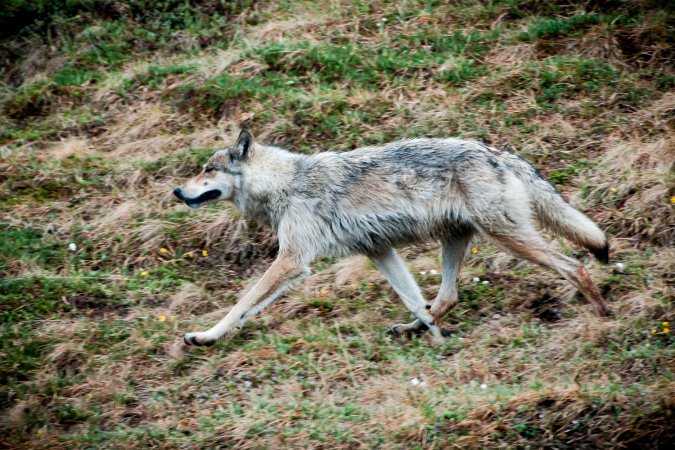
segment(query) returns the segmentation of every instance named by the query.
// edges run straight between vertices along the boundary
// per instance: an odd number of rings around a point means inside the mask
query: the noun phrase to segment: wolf
[[[191,345],[209,345],[238,328],[273,302],[290,284],[308,274],[310,263],[317,257],[363,254],[370,258],[416,319],[410,323],[392,325],[391,330],[398,334],[429,330],[435,341],[442,340],[441,318],[458,302],[457,282],[459,271],[471,240],[477,234],[481,234],[512,255],[555,270],[581,292],[599,316],[608,316],[608,307],[584,266],[578,261],[560,253],[544,240],[535,223],[586,248],[601,262],[609,262],[609,244],[606,236],[593,221],[567,203],[553,186],[525,161],[516,155],[471,140],[432,138],[407,139],[383,145],[364,147],[341,153],[327,151],[308,156],[260,143],[244,128],[233,145],[217,151],[203,167],[201,173],[173,191],[175,196],[192,208],[220,200],[230,201],[248,218],[270,226],[278,238],[278,256],[261,278],[238,302],[221,321],[207,331],[184,334],[184,342]],[[432,302],[426,301],[413,277],[395,251],[397,247],[422,243],[431,240],[440,241],[442,256],[442,280],[438,294]]]

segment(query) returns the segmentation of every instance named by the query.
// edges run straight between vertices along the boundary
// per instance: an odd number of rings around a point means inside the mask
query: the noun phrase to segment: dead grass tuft
[[[204,293],[202,289],[191,283],[187,283],[182,286],[180,290],[170,298],[169,305],[169,310],[173,313],[179,314],[185,316],[192,314],[200,309],[204,300]]]
[[[63,343],[56,346],[52,351],[48,357],[49,362],[53,365],[53,369],[55,373],[62,377],[73,377],[81,372],[82,366],[86,364],[87,356],[82,346],[71,343]]]
[[[623,141],[615,142],[602,158],[602,165],[614,175],[610,180],[597,178],[589,195],[600,210],[596,217],[601,223],[612,224],[612,231],[615,236],[635,238],[639,240],[646,240],[665,245],[673,241],[675,229],[671,222],[672,207],[671,200],[672,195],[671,174],[675,163],[674,136],[670,134],[657,140],[647,141],[636,139],[627,142]]]
[[[537,59],[535,46],[530,43],[521,43],[513,45],[499,47],[492,50],[487,54],[485,59],[487,64],[499,66],[517,67]]]
[[[605,25],[599,25],[593,27],[577,41],[579,43],[572,43],[571,46],[578,50],[579,54],[583,55],[588,58],[606,61],[615,66],[621,67],[626,65],[625,59],[620,47],[619,41],[615,35],[609,31]]]
[[[25,399],[17,401],[12,407],[6,410],[3,420],[0,421],[0,430],[20,430],[26,426],[30,418],[30,415],[41,408],[40,400],[35,396],[30,396]]]
[[[44,156],[45,161],[53,159],[60,160],[71,156],[75,156],[81,158],[88,156],[92,152],[90,145],[87,140],[81,139],[69,139],[54,145]]]
[[[575,388],[567,389],[540,391],[530,391],[514,397],[502,407],[491,406],[472,411],[466,419],[454,425],[454,429],[463,431],[466,435],[462,440],[462,444],[469,447],[491,445],[498,441],[494,438],[517,431],[523,443],[530,442],[541,433],[545,433],[544,438],[549,445],[569,445],[575,442],[593,442],[605,445],[632,445],[643,447],[673,435],[673,428],[664,421],[662,414],[673,410],[673,398],[669,395],[661,398],[650,396],[644,400],[652,402],[640,424],[640,428],[635,428],[632,423],[607,417],[608,412],[605,406],[592,403],[593,398]],[[626,408],[636,408],[638,404],[626,396],[618,400]],[[538,413],[539,423],[528,422],[524,415],[525,411]],[[616,434],[608,438],[604,434],[609,427],[616,430]],[[657,395],[665,394],[668,386],[660,386]]]

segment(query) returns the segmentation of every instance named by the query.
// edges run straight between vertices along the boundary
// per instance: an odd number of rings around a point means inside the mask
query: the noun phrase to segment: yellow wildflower
[[[168,252],[169,251],[165,248],[160,248],[160,250],[159,250],[161,254],[167,254]]]
[[[476,247],[472,247],[471,249],[471,253],[473,254],[477,254],[478,252],[478,248]]]
[[[143,271],[139,274],[143,277],[145,277],[149,275],[149,272],[147,271]]]
[[[166,318],[164,315],[160,315],[159,317],[158,315],[158,321],[163,322],[167,319]]]
[[[202,249],[202,254],[204,257],[208,256],[208,251],[204,249],[203,251]]]

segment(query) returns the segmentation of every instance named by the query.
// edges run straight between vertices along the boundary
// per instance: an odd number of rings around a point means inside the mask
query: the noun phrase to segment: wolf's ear
[[[247,158],[254,141],[252,134],[246,129],[242,129],[238,138],[235,144],[231,147],[229,152],[230,156],[233,160],[242,160]]]

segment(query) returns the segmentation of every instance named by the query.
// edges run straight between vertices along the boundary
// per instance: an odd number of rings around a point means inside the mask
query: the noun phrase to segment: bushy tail
[[[604,263],[609,263],[609,243],[605,234],[593,221],[567,203],[549,183],[542,179],[537,179],[535,183],[532,198],[533,207],[538,218],[545,228],[562,236],[586,248],[600,261]]]

